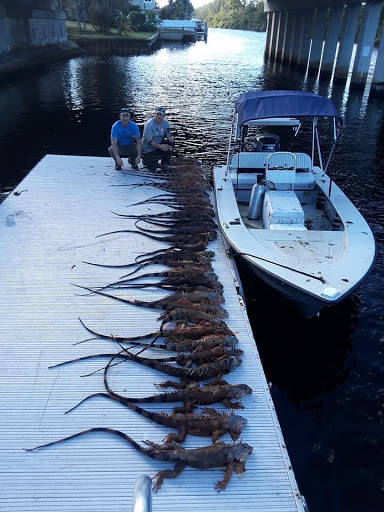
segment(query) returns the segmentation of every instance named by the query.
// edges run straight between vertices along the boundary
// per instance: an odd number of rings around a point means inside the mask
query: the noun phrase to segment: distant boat
[[[375,257],[375,241],[369,226],[360,213],[326,172],[341,130],[342,120],[332,102],[314,93],[277,90],[244,93],[237,99],[226,165],[214,168],[214,187],[219,224],[222,232],[232,249],[244,259],[256,275],[293,301],[298,310],[306,317],[316,315],[324,306],[338,303],[352,293],[371,270]],[[303,121],[308,119],[313,127],[309,153],[282,151],[280,136],[270,131],[290,131],[295,141]],[[322,138],[330,120],[332,131],[328,161],[324,164],[320,145],[319,128],[320,123]]]
[[[195,17],[190,19],[192,20],[191,21],[195,23],[196,37],[198,39],[207,39],[208,30],[208,26],[207,22],[203,22],[199,19]]]

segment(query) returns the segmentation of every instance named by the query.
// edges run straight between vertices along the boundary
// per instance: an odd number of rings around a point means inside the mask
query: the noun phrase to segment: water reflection
[[[83,108],[82,97],[80,85],[80,80],[79,75],[82,70],[81,61],[73,59],[68,63],[68,71],[63,77],[63,86],[65,94],[67,107],[71,110],[78,110]]]

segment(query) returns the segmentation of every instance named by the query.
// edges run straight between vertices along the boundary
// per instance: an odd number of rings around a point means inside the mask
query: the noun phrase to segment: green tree
[[[114,0],[92,0],[90,6],[89,10],[90,18],[92,24],[97,32],[109,34],[110,30],[114,23],[114,10],[116,7]]]
[[[88,17],[88,11],[91,1],[92,0],[63,0],[62,7],[65,11],[67,15],[67,19],[76,21],[78,25],[79,31],[86,30],[86,25]],[[80,25],[83,24],[83,27]]]
[[[193,5],[190,0],[169,0],[168,4],[160,9],[160,19],[190,19],[194,11]]]
[[[266,31],[266,16],[264,12],[264,4],[263,0],[214,0],[213,2],[199,8],[195,9],[196,16],[202,20],[207,22],[209,26],[214,27],[237,29],[260,31]]]

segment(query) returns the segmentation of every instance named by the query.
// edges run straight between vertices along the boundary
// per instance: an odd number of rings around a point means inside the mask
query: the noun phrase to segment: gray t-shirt
[[[154,119],[151,119],[146,122],[144,126],[143,139],[143,153],[147,153],[152,151],[156,148],[149,146],[147,139],[159,144],[163,141],[164,137],[169,136],[170,134],[170,126],[169,122],[165,119],[162,120],[160,124],[157,124]]]

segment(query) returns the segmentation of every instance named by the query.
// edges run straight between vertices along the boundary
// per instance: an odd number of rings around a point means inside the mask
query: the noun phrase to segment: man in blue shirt
[[[169,166],[173,150],[174,142],[174,138],[171,134],[170,124],[165,118],[165,107],[157,107],[153,118],[149,120],[145,123],[143,137],[143,163],[150,171],[154,171],[157,169],[159,160],[161,161],[161,169],[166,170]]]
[[[111,134],[111,145],[108,149],[109,154],[115,160],[115,169],[119,171],[124,164],[120,156],[127,156],[129,164],[131,165],[133,169],[138,169],[138,165],[141,161],[142,149],[142,145],[139,128],[138,128],[137,124],[130,120],[131,116],[129,110],[126,108],[122,108],[119,117],[119,121],[117,121],[112,125]]]

